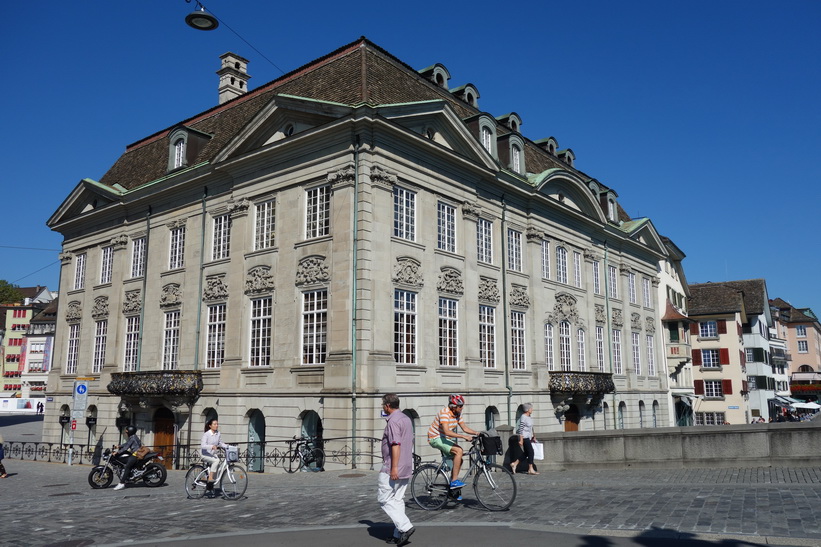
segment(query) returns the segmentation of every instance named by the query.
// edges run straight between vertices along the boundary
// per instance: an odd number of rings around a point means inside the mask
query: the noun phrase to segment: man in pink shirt
[[[413,472],[412,448],[413,444],[413,427],[409,417],[399,410],[399,397],[392,392],[382,396],[382,414],[387,420],[381,443],[383,462],[378,478],[378,500],[383,509],[395,524],[393,535],[387,539],[387,543],[406,545],[415,530],[405,513],[404,495]]]

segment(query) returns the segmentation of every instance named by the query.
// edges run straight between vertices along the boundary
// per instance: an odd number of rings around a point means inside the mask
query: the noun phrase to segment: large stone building
[[[534,402],[539,432],[668,425],[668,389],[657,329],[666,304],[657,298],[657,267],[668,251],[649,219],[630,219],[618,203],[615,191],[574,167],[574,154],[551,138],[532,140],[521,134],[522,119],[514,112],[497,117],[480,110],[478,89],[470,84],[449,88],[450,73],[439,63],[417,72],[364,37],[250,92],[245,60],[230,53],[221,58],[233,77],[220,79],[220,104],[131,144],[100,181],[83,179],[49,220],[49,226],[64,235],[61,299],[54,367],[48,381],[55,411],[69,413],[73,381],[91,377],[88,413],[100,426],[136,422],[147,442],[157,445],[184,444],[199,437],[205,417],[218,415],[225,435],[234,441],[256,443],[321,432],[325,439],[379,435],[379,395],[396,390],[417,427],[418,450],[426,451],[425,428],[452,391],[466,394],[468,422],[478,429],[514,423],[520,403]],[[57,438],[59,424],[50,419],[44,430],[46,438]],[[338,441],[339,454],[356,441]]]

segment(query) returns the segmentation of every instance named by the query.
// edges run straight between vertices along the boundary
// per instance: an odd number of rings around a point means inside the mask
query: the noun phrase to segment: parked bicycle
[[[293,440],[289,441],[289,450],[285,455],[283,461],[284,469],[289,473],[293,473],[301,469],[308,471],[324,471],[325,453],[323,449],[316,446],[316,437],[298,437],[294,436]]]
[[[220,461],[217,472],[214,478],[214,485],[218,484],[223,498],[227,500],[235,500],[241,498],[247,489],[248,481],[247,471],[238,463],[239,455],[237,446],[230,446],[226,449],[220,449]],[[189,498],[202,498],[206,493],[210,465],[201,463],[195,463],[189,469],[185,478],[185,489]]]
[[[471,439],[471,447],[467,454],[470,460],[470,465],[460,478],[465,483],[473,475],[473,488],[476,498],[482,506],[491,511],[502,511],[508,509],[514,502],[517,492],[517,486],[513,474],[502,466],[486,461],[489,456],[501,454],[501,443],[497,441],[498,437],[478,436]],[[452,458],[443,455],[441,462],[437,464],[432,462],[417,466],[411,480],[411,491],[414,501],[423,509],[432,511],[442,508],[448,501],[461,499],[462,488],[450,488],[451,478],[448,463]]]

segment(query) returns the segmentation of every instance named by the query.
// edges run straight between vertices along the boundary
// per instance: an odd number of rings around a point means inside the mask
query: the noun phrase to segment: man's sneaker
[[[450,484],[450,488],[460,488],[466,486],[466,483],[458,479],[453,481]]]
[[[400,546],[406,545],[409,541],[410,536],[415,532],[415,528],[411,527],[410,529],[404,532],[401,532],[400,536],[397,541],[397,545]]]
[[[125,488],[125,484],[123,483],[121,483],[114,487],[115,492],[116,491],[121,490]]]

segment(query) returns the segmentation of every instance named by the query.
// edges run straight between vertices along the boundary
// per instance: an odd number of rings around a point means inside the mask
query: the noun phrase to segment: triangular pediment
[[[120,187],[111,188],[91,179],[83,179],[79,183],[48,220],[47,225],[51,228],[95,210],[102,208],[115,203],[119,203],[125,189]]]
[[[567,208],[583,214],[605,224],[606,220],[600,206],[583,179],[573,172],[558,168],[554,168],[530,177],[531,182],[538,192],[555,200]]]
[[[623,223],[619,228],[627,234],[630,238],[661,254],[667,254],[668,250],[662,238],[649,218],[639,218]]]

